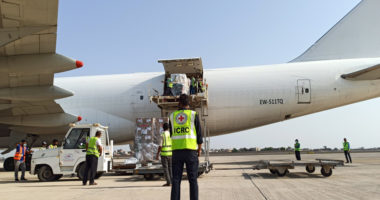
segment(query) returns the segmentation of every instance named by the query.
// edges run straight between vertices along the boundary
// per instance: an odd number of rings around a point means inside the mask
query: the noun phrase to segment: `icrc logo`
[[[176,123],[181,125],[185,124],[185,123],[187,120],[187,115],[183,113],[179,113],[176,117]]]

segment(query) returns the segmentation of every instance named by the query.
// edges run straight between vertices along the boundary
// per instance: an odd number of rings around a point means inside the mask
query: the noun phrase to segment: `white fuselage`
[[[293,63],[265,66],[233,68],[224,69],[206,70],[203,75],[208,84],[209,96],[209,101],[207,122],[211,136],[221,135],[252,128],[337,107],[380,96],[380,81],[353,81],[342,79],[340,75],[375,65],[380,63],[380,58],[374,59],[358,59]],[[149,100],[149,95],[156,95],[155,90],[162,94],[163,88],[164,73],[135,73],[135,74],[56,78],[55,85],[73,91],[75,96],[56,101],[64,108],[65,112],[82,116],[82,123],[92,123],[97,122],[110,126],[110,137],[118,143],[125,143],[134,139],[135,119],[139,117],[159,117],[161,113],[157,105]]]

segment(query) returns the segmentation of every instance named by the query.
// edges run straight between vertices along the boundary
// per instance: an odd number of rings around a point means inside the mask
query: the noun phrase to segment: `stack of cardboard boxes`
[[[137,163],[146,164],[154,161],[156,156],[159,145],[160,139],[160,135],[163,130],[163,124],[169,122],[169,118],[136,118],[136,130],[134,148],[135,146],[135,156],[139,162]]]

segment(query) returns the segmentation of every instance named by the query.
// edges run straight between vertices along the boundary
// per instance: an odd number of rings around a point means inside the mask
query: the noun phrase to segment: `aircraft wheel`
[[[13,157],[11,157],[7,158],[4,162],[3,167],[4,165],[4,170],[7,171],[14,171],[14,161]]]
[[[42,166],[38,171],[38,177],[41,182],[54,181],[56,177],[53,173],[53,172],[49,166]]]
[[[309,173],[313,173],[315,170],[315,166],[306,166],[306,171]]]

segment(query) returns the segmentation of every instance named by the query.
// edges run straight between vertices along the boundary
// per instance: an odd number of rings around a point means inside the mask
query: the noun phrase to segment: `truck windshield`
[[[86,137],[89,136],[90,130],[89,128],[73,128],[70,133],[67,137],[65,141],[65,143],[63,147],[65,149],[84,149],[85,147],[86,141]]]

